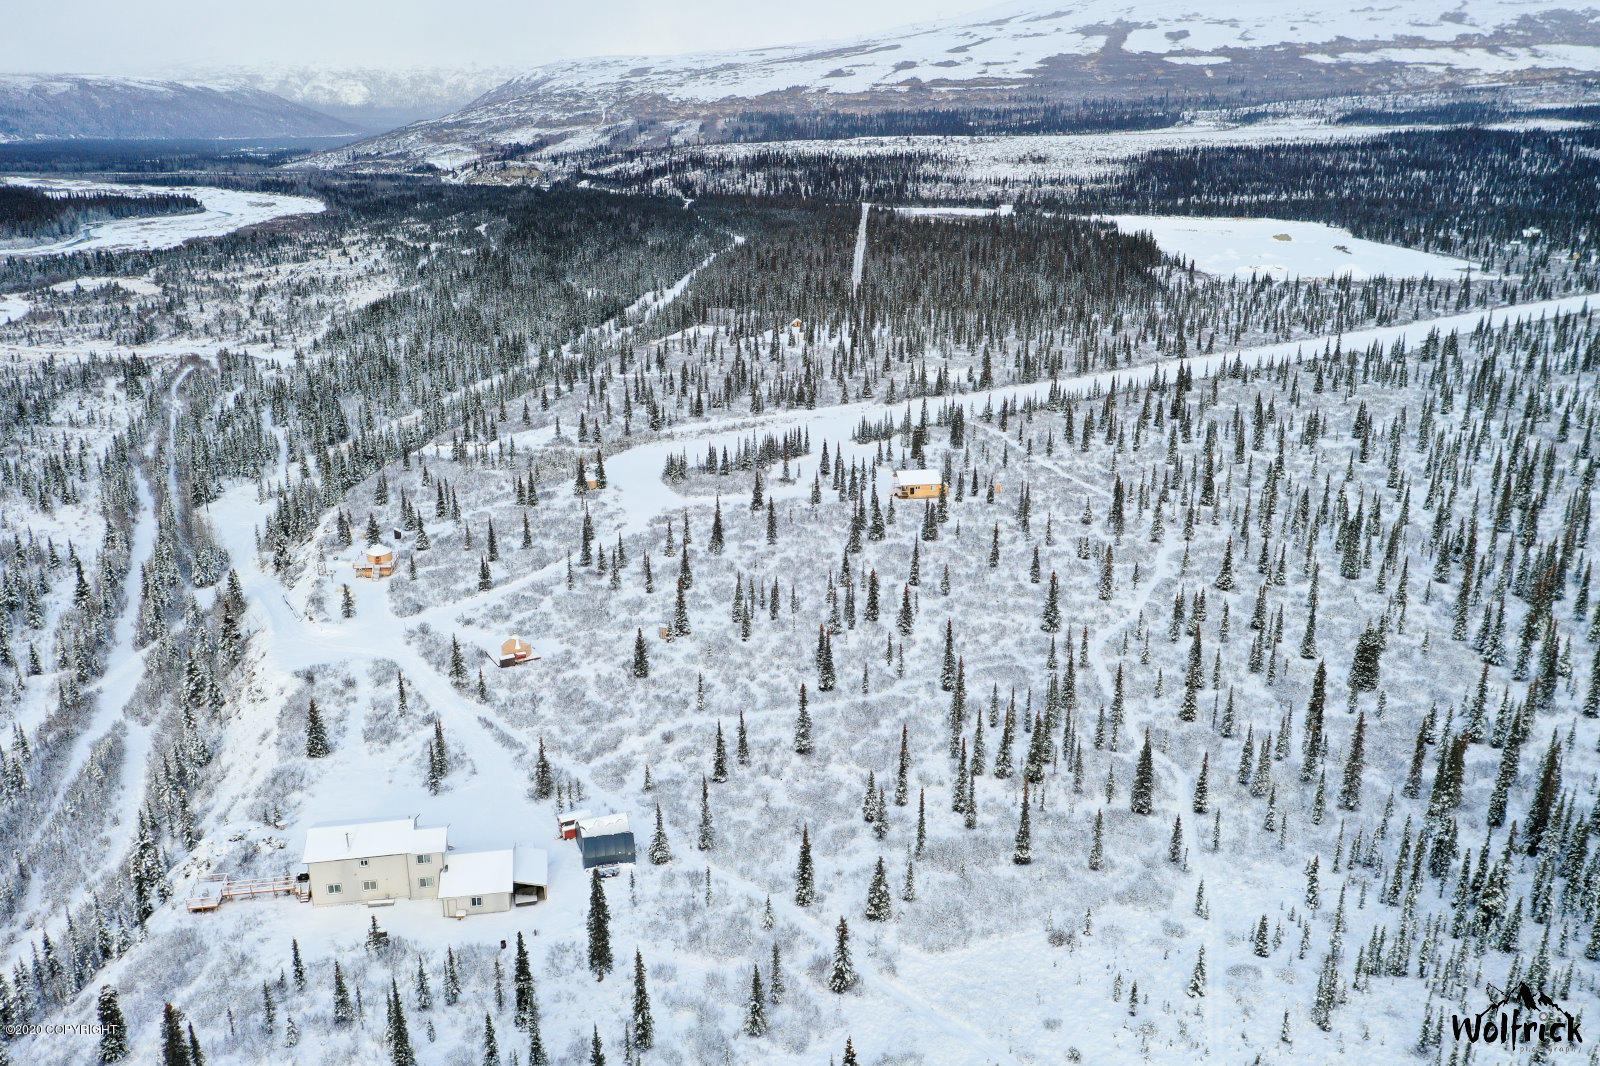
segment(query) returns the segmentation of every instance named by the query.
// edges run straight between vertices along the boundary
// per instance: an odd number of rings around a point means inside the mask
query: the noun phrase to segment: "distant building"
[[[438,881],[447,853],[447,827],[418,827],[415,817],[313,826],[308,832],[302,862],[308,867],[311,900],[315,906],[406,899],[430,899],[438,896]]]
[[[937,498],[945,493],[942,475],[937,470],[918,469],[896,471],[894,475],[894,496],[901,499]]]
[[[391,576],[394,571],[395,557],[392,549],[380,545],[376,545],[365,549],[354,561],[352,565],[358,576],[369,578],[378,578]]]

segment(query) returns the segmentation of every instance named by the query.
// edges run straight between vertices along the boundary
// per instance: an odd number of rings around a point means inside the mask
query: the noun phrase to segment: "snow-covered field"
[[[20,318],[27,314],[31,307],[30,302],[19,296],[11,295],[0,295],[0,326]]]
[[[82,232],[56,242],[0,252],[0,256],[39,256],[91,250],[162,249],[175,247],[194,238],[217,236],[284,217],[324,212],[326,205],[318,199],[286,194],[232,190],[209,186],[158,186],[112,184],[75,179],[12,177],[1,179],[8,183],[64,192],[163,193],[192,195],[202,203],[203,211],[189,214],[112,220],[88,226]]]
[[[1102,217],[1127,233],[1149,233],[1165,253],[1191,261],[1200,270],[1211,275],[1236,276],[1266,275],[1274,279],[1351,277],[1359,280],[1376,276],[1454,279],[1466,275],[1481,276],[1479,265],[1447,256],[1355,238],[1347,229],[1321,223],[1260,218],[1233,218],[1189,216],[1114,215]]]

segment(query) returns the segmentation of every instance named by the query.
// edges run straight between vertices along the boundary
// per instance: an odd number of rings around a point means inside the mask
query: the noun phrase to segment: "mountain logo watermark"
[[[1577,1045],[1582,1043],[1580,1020],[1542,990],[1536,991],[1521,981],[1515,988],[1503,992],[1489,985],[1489,1005],[1476,1014],[1468,1016],[1456,1014],[1450,1016],[1453,1039],[1471,1044],[1497,1044],[1513,1049],[1534,1044]]]

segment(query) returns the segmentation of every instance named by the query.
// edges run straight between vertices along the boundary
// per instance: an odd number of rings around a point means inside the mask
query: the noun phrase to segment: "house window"
[[[327,894],[338,894],[342,893],[342,884],[329,884],[326,888]]]
[[[481,907],[483,904],[483,900],[481,896],[470,897],[470,905],[474,907]]]
[[[434,886],[434,879],[431,877],[420,877],[418,883],[420,888],[428,888]]]
[[[375,891],[377,888],[377,882],[372,880],[364,880],[362,883],[362,891]]]
[[[369,866],[369,859],[362,859],[358,861],[361,868],[365,868]]]
[[[431,862],[431,856],[424,854],[422,855],[417,855],[415,860],[417,864],[427,864]]]

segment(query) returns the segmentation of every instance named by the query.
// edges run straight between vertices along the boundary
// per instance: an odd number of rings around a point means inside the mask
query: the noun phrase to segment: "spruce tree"
[[[672,861],[672,855],[665,831],[661,805],[657,803],[655,809],[655,827],[648,853],[651,864],[662,865]]]
[[[1364,766],[1365,722],[1363,709],[1359,714],[1354,728],[1349,752],[1345,766],[1339,801],[1340,808],[1347,811],[1357,811],[1360,806],[1362,781]]]
[[[846,919],[841,915],[836,931],[836,944],[830,968],[828,983],[829,990],[836,994],[843,994],[853,989],[859,981],[859,977],[853,965],[850,952],[848,927]]]
[[[872,921],[886,921],[892,917],[892,906],[889,886],[884,862],[881,855],[877,861],[874,873],[870,882],[865,910],[865,916]]]
[[[331,754],[331,748],[323,721],[315,699],[310,699],[308,708],[306,734],[306,757],[311,758],[324,758]]]
[[[641,952],[636,949],[636,955],[634,977],[632,1033],[634,1047],[640,1050],[647,1050],[654,1046],[654,1034],[653,1019],[646,982],[646,971]]]
[[[164,1004],[161,1030],[162,1066],[193,1066],[188,1044],[183,1030],[181,1015],[171,1003]]]
[[[1135,814],[1150,815],[1153,810],[1154,784],[1153,754],[1147,729],[1138,759],[1134,781],[1130,794],[1130,808]]]
[[[1022,803],[1022,807],[1014,843],[1013,860],[1015,865],[1026,865],[1032,862],[1029,798],[1028,786],[1025,782]]]
[[[588,939],[588,967],[598,981],[602,981],[614,966],[610,942],[609,913],[603,882],[597,869],[591,872],[591,888],[588,915],[586,924]]]
[[[762,985],[759,966],[753,966],[750,992],[742,1031],[749,1037],[756,1038],[763,1037],[767,1033],[766,996]]]
[[[803,825],[796,878],[795,902],[799,907],[810,907],[816,900],[813,862],[812,858],[808,825]]]
[[[802,683],[799,690],[798,707],[793,746],[795,753],[808,756],[813,751],[811,719],[809,715],[806,685]]]
[[[100,989],[97,1010],[97,1020],[100,1026],[99,1063],[106,1064],[122,1061],[128,1054],[127,1032],[124,1017],[119,1007],[117,990],[109,984]]]
[[[642,628],[637,628],[632,662],[632,675],[637,679],[647,679],[650,671],[647,645],[642,634]]]
[[[702,851],[714,850],[715,845],[715,832],[709,802],[709,791],[706,779],[702,776],[702,787],[697,845],[698,849]]]
[[[534,982],[528,953],[522,933],[518,931],[516,935],[516,951],[514,965],[514,1002],[515,1006],[514,1025],[520,1029],[527,1030],[533,1023],[536,1007]]]

